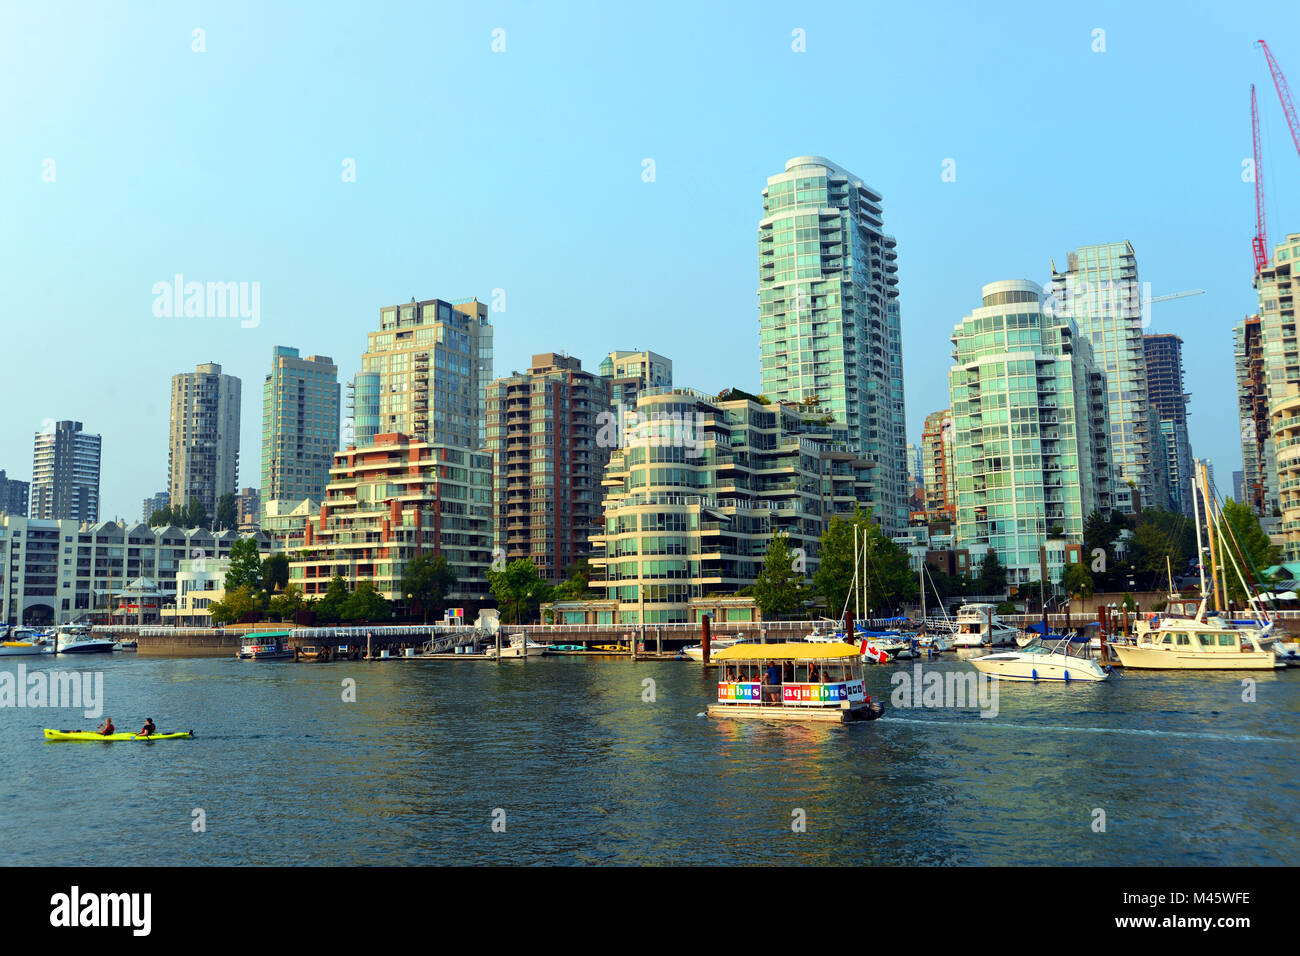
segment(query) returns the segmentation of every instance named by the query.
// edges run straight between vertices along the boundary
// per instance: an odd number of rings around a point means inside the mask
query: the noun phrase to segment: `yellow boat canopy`
[[[734,645],[711,655],[711,660],[722,661],[789,660],[793,661],[812,660],[830,660],[857,657],[861,653],[857,647],[846,643],[793,643],[743,643]]]

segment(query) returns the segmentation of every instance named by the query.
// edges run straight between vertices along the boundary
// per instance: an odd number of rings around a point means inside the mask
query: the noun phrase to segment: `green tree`
[[[1066,566],[1062,568],[1059,581],[1061,587],[1069,596],[1089,597],[1094,593],[1095,583],[1088,563],[1081,561]]]
[[[754,599],[764,619],[775,619],[792,613],[802,608],[810,592],[802,567],[797,567],[796,554],[790,551],[788,534],[776,532],[770,542],[763,566],[758,575],[753,586]]]
[[[812,576],[813,590],[825,600],[827,616],[838,619],[844,611],[852,589],[854,562],[853,558],[854,520],[843,520],[835,515],[824,530],[820,540],[819,566]]]
[[[855,520],[861,519],[859,534],[862,540],[863,565],[860,574],[865,584],[866,608],[877,614],[887,610],[899,610],[904,603],[919,600],[918,576],[911,568],[908,552],[890,539],[878,525],[859,509],[855,514]]]
[[[262,586],[269,592],[274,592],[277,588],[282,589],[288,585],[290,576],[289,557],[283,553],[275,553],[267,556],[261,563],[261,576]]]
[[[229,558],[229,567],[225,576],[225,586],[228,591],[244,586],[257,590],[264,588],[262,559],[255,540],[248,537],[234,542],[231,547]]]
[[[458,581],[455,570],[443,555],[426,552],[418,555],[407,564],[404,571],[401,588],[404,595],[421,609],[426,624],[431,614],[435,616],[441,614],[447,597]]]
[[[306,605],[300,588],[294,584],[287,584],[281,592],[271,597],[268,602],[268,612],[282,621],[293,621],[298,613]]]
[[[567,571],[565,580],[555,587],[552,600],[559,601],[573,601],[580,600],[593,595],[590,585],[592,570],[589,560],[585,558],[581,558],[570,565]]]
[[[342,608],[340,616],[343,621],[352,622],[388,622],[392,617],[392,605],[375,588],[373,582],[366,580],[360,580],[348,596]]]
[[[526,617],[531,620],[540,603],[549,599],[553,589],[541,577],[535,564],[531,558],[521,558],[510,562],[503,571],[488,571],[489,588],[497,600],[502,613],[510,623],[519,623]]]
[[[1134,526],[1131,544],[1131,563],[1134,570],[1151,578],[1165,579],[1167,567],[1182,570],[1195,555],[1195,530],[1192,521],[1185,516],[1156,508],[1144,508]]]
[[[326,593],[318,600],[311,604],[311,608],[320,623],[328,624],[337,622],[341,619],[349,594],[346,580],[340,575],[336,573],[327,586]]]
[[[148,522],[151,527],[157,527],[171,525],[180,523],[176,520],[174,509],[169,505],[161,509],[155,510],[151,515]]]
[[[1001,562],[996,551],[990,548],[986,553],[979,567],[979,572],[975,585],[978,592],[982,595],[1000,595],[1007,592],[1007,569]]]
[[[243,621],[254,621],[261,617],[263,607],[259,593],[247,585],[226,590],[223,599],[211,603],[209,607],[210,616],[215,624],[231,624]]]
[[[179,526],[190,528],[202,528],[206,530],[210,528],[210,521],[205,506],[196,498],[192,498],[188,507],[184,508],[179,516],[182,520],[177,522]]]
[[[230,491],[221,495],[218,500],[215,518],[213,524],[213,530],[232,530],[237,528],[238,522],[238,514],[235,494]]]

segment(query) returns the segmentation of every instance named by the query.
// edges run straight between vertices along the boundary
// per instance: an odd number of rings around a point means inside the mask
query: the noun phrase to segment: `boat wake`
[[[1188,731],[1171,731],[1133,728],[1056,726],[1036,724],[1028,725],[1004,722],[996,719],[952,720],[927,720],[895,717],[896,710],[887,716],[880,726],[884,727],[895,724],[905,724],[930,727],[937,726],[955,726],[970,727],[976,725],[993,729],[1010,729],[1043,732],[1063,732],[1109,734],[1137,736],[1185,738],[1228,742],[1295,743],[1291,738],[1264,737],[1245,734],[1218,734]]]

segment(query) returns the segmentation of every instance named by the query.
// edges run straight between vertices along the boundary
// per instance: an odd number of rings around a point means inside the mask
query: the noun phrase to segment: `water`
[[[0,807],[4,807],[0,865],[502,864],[1290,864],[1300,857],[1299,672],[1258,675],[1258,702],[1243,704],[1241,675],[1135,674],[1100,685],[1002,685],[996,720],[965,712],[890,709],[878,722],[849,726],[720,721],[701,716],[715,686],[697,664],[568,659],[515,662],[258,663],[113,654],[112,658],[4,659],[0,670],[101,670],[109,713],[120,730],[134,731],[151,715],[162,731],[194,728],[197,739],[140,744],[45,743],[41,727],[90,729],[97,723],[72,710],[0,709]],[[868,669],[869,692],[889,696],[892,666]],[[357,703],[342,702],[343,679],[355,678]],[[1092,832],[1094,807],[1106,811],[1106,833]],[[206,832],[191,832],[194,809],[205,812]],[[642,701],[645,678],[654,678],[656,701]],[[504,811],[505,832],[492,832],[493,811]],[[806,816],[806,833],[791,830],[798,810]],[[948,656],[941,669],[970,667]]]

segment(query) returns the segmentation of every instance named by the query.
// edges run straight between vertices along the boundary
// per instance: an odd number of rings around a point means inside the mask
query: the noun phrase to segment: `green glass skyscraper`
[[[784,172],[769,178],[763,194],[764,212],[758,232],[761,372],[761,391],[772,400],[796,402],[815,397],[848,427],[851,446],[874,465],[868,503],[887,534],[899,534],[907,527],[909,491],[895,239],[883,232],[881,196],[848,171],[819,156],[802,156],[787,161]]]

